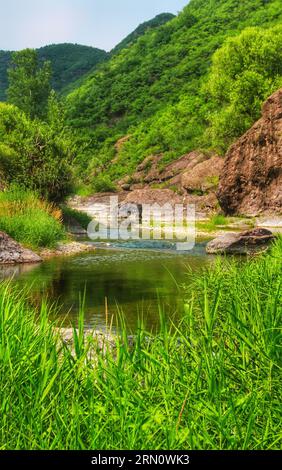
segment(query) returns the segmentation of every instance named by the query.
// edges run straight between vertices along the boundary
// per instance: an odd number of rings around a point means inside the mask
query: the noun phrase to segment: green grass
[[[79,196],[82,197],[88,197],[92,195],[93,195],[94,190],[93,190],[92,186],[84,184],[82,184],[76,188],[75,189],[74,193]]]
[[[75,355],[65,346],[59,346],[48,319],[50,312],[43,301],[40,311],[36,313],[25,301],[25,294],[12,293],[10,284],[0,284],[0,357],[1,377],[0,404],[0,449],[254,449],[278,449],[281,445],[281,317],[282,310],[281,271],[282,239],[271,252],[244,263],[223,259],[196,279],[192,289],[187,290],[185,311],[180,327],[171,327],[161,313],[162,323],[161,331],[155,337],[139,328],[134,345],[129,347],[125,332],[117,344],[116,353],[99,354],[96,363],[87,358],[88,345],[84,343],[82,317],[80,323],[79,334],[75,336]]]
[[[76,210],[66,205],[61,205],[60,207],[62,211],[63,218],[63,222],[66,224],[71,224],[71,221],[74,220],[83,228],[87,231],[88,226],[92,220],[92,218],[91,217],[87,215],[87,213]]]
[[[198,230],[202,230],[210,232],[214,231],[219,227],[223,227],[221,226],[227,227],[228,225],[228,218],[227,218],[223,215],[219,214],[215,214],[210,220],[206,221],[200,221],[196,223],[196,225]]]
[[[215,226],[226,226],[228,224],[228,220],[225,216],[220,214],[217,214],[213,216],[211,220],[211,224]]]
[[[0,193],[0,230],[5,232],[17,241],[33,248],[44,247],[51,247],[55,246],[57,242],[66,238],[66,233],[61,221],[62,214],[60,210],[51,204],[47,203],[39,198],[34,192],[16,187],[12,187],[11,189]]]

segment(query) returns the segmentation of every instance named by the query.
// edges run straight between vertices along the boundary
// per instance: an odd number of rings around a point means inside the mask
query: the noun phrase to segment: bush
[[[96,192],[114,192],[116,191],[116,187],[109,176],[104,174],[99,174],[101,175],[96,176],[93,184],[95,193]]]
[[[234,38],[229,38],[225,43],[213,56],[213,61],[206,88],[207,94],[214,106],[214,110],[210,116],[210,128],[208,132],[213,142],[214,147],[223,152],[233,140],[241,135],[260,117],[262,104],[266,98],[279,88],[282,84],[282,27],[280,25],[269,29],[254,28],[247,28],[239,35]]]
[[[63,221],[65,224],[69,224],[73,220],[75,220],[80,226],[86,230],[87,230],[88,226],[92,220],[92,219],[87,213],[83,212],[73,209],[66,205],[62,205],[60,206],[61,208],[63,217]]]
[[[72,188],[72,171],[70,166],[72,159],[72,144],[70,140],[63,132],[44,123],[37,121],[31,121],[19,109],[14,106],[0,103],[0,170],[7,183],[14,183],[26,188],[38,191],[40,195],[49,200],[58,201],[62,199],[69,194]]]
[[[5,232],[17,241],[33,248],[44,247],[52,247],[59,241],[66,238],[66,233],[62,225],[61,220],[62,216],[61,211],[51,204],[40,199],[34,192],[16,187],[12,187],[9,191],[0,192],[0,230]]]

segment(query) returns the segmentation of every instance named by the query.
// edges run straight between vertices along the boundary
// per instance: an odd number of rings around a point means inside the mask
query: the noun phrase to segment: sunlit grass
[[[0,449],[278,449],[281,445],[281,315],[282,311],[281,276],[282,241],[279,240],[271,253],[245,263],[225,259],[196,278],[193,288],[187,290],[182,322],[177,326],[169,325],[160,307],[161,328],[158,334],[152,335],[139,327],[133,345],[128,344],[125,328],[114,350],[109,349],[105,354],[97,353],[97,361],[89,360],[89,344],[84,339],[82,313],[78,333],[74,337],[74,352],[60,342],[48,320],[50,312],[44,301],[38,313],[26,304],[25,295],[12,293],[10,284],[0,285],[0,364],[1,380],[0,403]]]
[[[65,238],[66,234],[62,224],[62,211],[52,204],[46,202],[39,198],[34,192],[16,187],[12,187],[11,189],[0,193],[0,230],[5,232],[17,241],[25,244],[34,248],[48,246],[53,246],[60,240]]]

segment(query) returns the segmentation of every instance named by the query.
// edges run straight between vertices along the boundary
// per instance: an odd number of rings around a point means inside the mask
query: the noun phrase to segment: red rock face
[[[282,88],[267,100],[263,107],[261,119],[228,150],[217,195],[222,208],[227,215],[240,215],[255,216],[263,213],[268,214],[282,214]]]

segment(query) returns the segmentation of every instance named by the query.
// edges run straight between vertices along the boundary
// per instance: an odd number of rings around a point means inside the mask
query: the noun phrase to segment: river
[[[176,322],[181,318],[184,303],[183,284],[189,286],[193,280],[194,275],[212,262],[214,258],[205,255],[205,243],[197,243],[193,251],[181,253],[174,250],[172,245],[168,243],[149,242],[145,244],[139,241],[107,244],[97,243],[97,248],[95,252],[82,254],[68,258],[64,257],[54,258],[35,266],[29,266],[1,267],[2,278],[14,276],[12,282],[29,290],[31,298],[35,301],[41,300],[44,296],[51,303],[57,306],[55,317],[61,325],[68,326],[77,323],[80,306],[84,301],[85,321],[85,326],[98,329],[103,331],[111,324],[114,331],[118,323],[119,313],[122,312],[129,330],[135,331],[138,324],[138,318],[142,317],[148,329],[153,330],[158,328],[160,307],[166,316]]]

